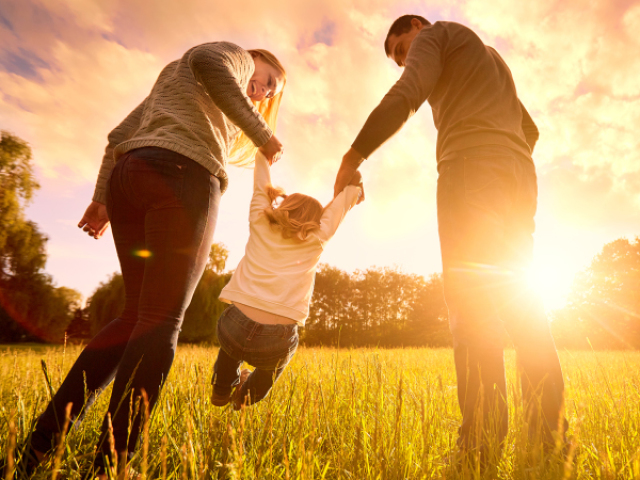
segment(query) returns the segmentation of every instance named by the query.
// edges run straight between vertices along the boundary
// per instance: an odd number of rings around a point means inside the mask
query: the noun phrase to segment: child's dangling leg
[[[221,407],[229,403],[234,386],[240,383],[241,377],[240,368],[243,362],[242,360],[237,360],[233,358],[220,348],[216,362],[214,366],[214,372],[212,380],[213,388],[212,390],[211,401],[213,405]]]
[[[246,377],[242,378],[233,395],[233,405],[235,410],[240,410],[242,405],[248,406],[257,403],[266,397],[274,384],[280,376],[288,364],[288,360],[274,370],[268,370],[257,368],[252,372],[248,370],[243,370],[241,375]]]

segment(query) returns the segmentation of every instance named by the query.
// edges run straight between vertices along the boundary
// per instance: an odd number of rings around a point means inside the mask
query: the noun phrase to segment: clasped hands
[[[364,188],[362,182],[362,176],[358,169],[364,159],[357,151],[351,148],[343,157],[336,179],[334,186],[334,197],[338,195],[347,185],[357,185],[361,187],[361,194],[356,204],[358,204],[364,201],[365,197]]]
[[[352,147],[344,156],[335,181],[334,188],[334,197],[338,195],[347,185],[353,185],[360,186],[361,190],[361,194],[356,204],[358,204],[364,201],[365,197],[361,174],[357,169],[365,159],[355,150]],[[283,152],[283,147],[274,134],[269,141],[259,149],[266,157],[270,165],[278,161]]]

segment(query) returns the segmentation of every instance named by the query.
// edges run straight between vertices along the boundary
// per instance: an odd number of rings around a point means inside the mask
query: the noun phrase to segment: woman
[[[98,447],[101,452],[95,463],[96,473],[104,475],[106,466],[131,458],[140,430],[141,415],[137,414],[129,426],[130,405],[145,395],[152,409],[171,367],[184,314],[206,264],[213,237],[220,197],[227,187],[226,161],[238,164],[250,163],[257,148],[273,163],[281,154],[282,146],[273,133],[286,74],[279,61],[266,50],[245,50],[227,41],[196,46],[164,68],[149,95],[109,136],[93,199],[78,226],[98,240],[111,222],[125,286],[126,302],[122,315],[103,328],[82,352],[53,399],[39,418],[31,438],[31,456],[36,464],[53,448],[64,418],[66,405],[72,402],[71,421],[78,419],[100,391],[114,379],[113,390]],[[118,459],[112,458],[109,435],[111,427]]]

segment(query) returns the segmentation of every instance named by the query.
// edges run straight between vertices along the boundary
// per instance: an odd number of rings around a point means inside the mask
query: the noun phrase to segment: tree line
[[[0,141],[0,342],[37,341],[60,342],[65,340],[85,341],[118,315],[124,305],[124,287],[121,275],[116,273],[100,284],[82,308],[80,292],[64,287],[57,287],[45,270],[47,237],[24,215],[24,209],[39,187],[34,175],[30,148],[24,141],[2,130]],[[394,347],[451,346],[446,306],[443,298],[441,275],[435,274],[427,278],[388,267],[374,267],[349,273],[325,264],[317,272],[307,325],[300,333],[303,344],[351,347],[368,346]],[[640,349],[640,236],[632,240],[622,238],[606,244],[587,269],[576,276],[567,305],[551,313],[553,334],[559,348],[586,349]],[[204,273],[185,316],[179,341],[216,343],[216,321],[226,305],[218,300],[219,293],[233,274],[225,269],[228,252],[222,244],[213,244]]]
[[[301,334],[302,343],[309,346],[319,345],[349,347],[375,346],[386,347],[446,347],[452,345],[446,306],[443,296],[441,275],[435,274],[428,278],[387,267],[374,267],[349,273],[333,266],[322,264],[318,270],[307,323]],[[640,237],[633,240],[622,238],[606,244],[588,268],[576,275],[566,307],[550,312],[551,327],[558,349],[640,349]],[[227,252],[223,246],[214,244],[207,269],[186,314],[180,341],[216,343],[215,328],[217,319],[226,305],[216,299],[232,273],[224,271]],[[123,303],[124,295],[121,276],[115,275],[95,292],[88,302],[89,319],[94,331],[116,316]]]
[[[426,346],[443,347],[451,344],[446,307],[442,296],[441,277],[435,274],[426,281],[422,276],[404,273],[394,268],[371,268],[350,274],[330,265],[321,265],[316,275],[315,288],[310,305],[310,313],[305,328],[301,330],[301,341],[306,345],[347,346],[382,346],[387,347],[410,346]],[[186,312],[179,340],[183,342],[200,342],[217,343],[216,328],[218,318],[227,305],[217,299],[219,294],[231,277],[231,272],[224,272],[227,253],[226,247],[215,243],[211,251],[209,263]],[[90,332],[94,334],[115,317],[124,306],[124,289],[121,274],[113,274],[106,283],[101,284],[87,302],[86,315]]]
[[[219,294],[231,277],[231,273],[225,271],[225,266],[228,255],[227,249],[221,244],[213,244],[209,254],[209,258],[202,277],[195,290],[191,303],[186,311],[181,331],[179,335],[179,341],[189,343],[216,343],[216,335],[215,331],[218,318],[227,305],[218,300]],[[121,273],[113,273],[108,280],[100,284],[88,300],[83,317],[76,319],[77,328],[73,329],[69,337],[73,339],[91,337],[112,320],[117,317],[124,307],[125,300],[124,285]]]
[[[382,267],[371,267],[365,270],[357,270],[351,274],[326,264],[320,266],[316,276],[315,287],[310,306],[310,313],[301,338],[306,345],[326,345],[352,347],[359,346],[380,346],[385,347],[418,346],[442,347],[451,345],[451,337],[448,325],[447,309],[443,298],[441,275],[436,274],[426,279],[420,275],[404,273],[396,268]]]

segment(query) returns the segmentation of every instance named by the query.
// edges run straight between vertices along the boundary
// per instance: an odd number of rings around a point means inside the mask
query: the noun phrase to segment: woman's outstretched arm
[[[217,42],[197,46],[192,49],[189,55],[189,66],[196,80],[200,83],[217,107],[252,140],[256,147],[261,147],[272,137],[272,131],[246,94],[239,80],[242,76],[250,77],[253,70],[253,60],[248,52],[233,43],[225,42]]]

